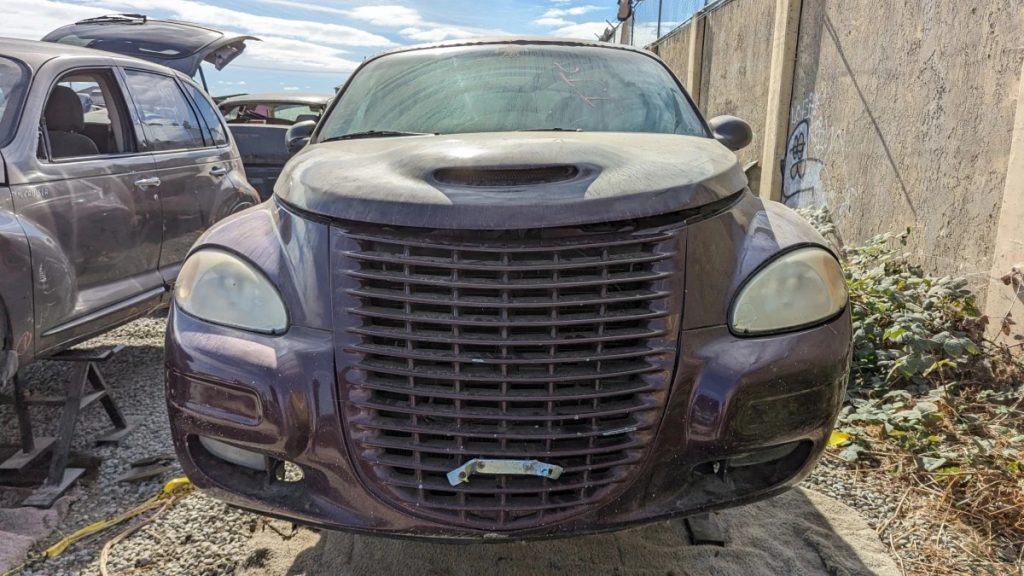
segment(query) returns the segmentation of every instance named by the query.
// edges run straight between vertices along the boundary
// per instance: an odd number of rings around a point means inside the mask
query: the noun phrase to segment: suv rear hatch
[[[155,20],[139,14],[119,14],[86,19],[50,32],[41,40],[99,49],[139,58],[164,65],[190,76],[195,76],[204,60],[220,71],[245,50],[245,40],[260,40],[253,36],[229,34],[199,25],[180,21]]]

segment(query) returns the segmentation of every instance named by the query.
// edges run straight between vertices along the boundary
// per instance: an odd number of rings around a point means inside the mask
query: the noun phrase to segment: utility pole
[[[656,39],[659,39],[661,36],[662,18],[663,0],[658,0],[658,13],[657,32]]]

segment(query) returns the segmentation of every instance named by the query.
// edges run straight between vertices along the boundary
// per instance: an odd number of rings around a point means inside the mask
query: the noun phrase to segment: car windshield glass
[[[230,105],[223,105],[221,109],[226,120],[233,124],[245,123],[266,124],[278,124],[289,125],[301,120],[318,120],[323,108],[323,105],[314,105],[294,103],[273,103],[248,102]]]
[[[6,145],[10,139],[16,127],[22,101],[28,81],[28,75],[24,67],[12,60],[0,56],[0,146]]]
[[[385,56],[366,65],[354,76],[320,131],[320,141],[360,132],[383,131],[442,134],[528,130],[569,130],[707,135],[702,122],[668,71],[652,57],[625,50],[597,47],[499,44],[409,51]]]

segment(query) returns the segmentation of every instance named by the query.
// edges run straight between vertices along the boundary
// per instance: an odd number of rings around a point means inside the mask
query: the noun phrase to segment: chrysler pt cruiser
[[[405,48],[370,58],[355,71],[318,124],[293,125],[289,139],[302,150],[287,164],[270,201],[220,222],[198,241],[180,272],[167,332],[167,398],[177,455],[193,483],[231,504],[310,524],[379,534],[449,538],[521,538],[600,531],[742,504],[779,494],[806,477],[821,454],[841,404],[849,369],[851,326],[843,272],[824,239],[785,206],[753,196],[733,151],[750,142],[750,127],[735,117],[704,120],[674,76],[655,55],[627,47],[568,40],[506,38]]]

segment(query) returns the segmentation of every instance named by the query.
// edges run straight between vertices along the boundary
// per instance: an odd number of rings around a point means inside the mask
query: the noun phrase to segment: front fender
[[[332,323],[329,265],[329,226],[302,218],[272,200],[222,220],[206,232],[197,242],[192,251],[210,247],[220,248],[240,255],[262,270],[281,292],[292,325],[318,329],[331,329]]]
[[[10,189],[0,186],[0,317],[5,324],[0,326],[0,337],[7,335],[7,342],[0,343],[0,348],[9,347],[16,351],[21,365],[27,364],[34,356],[35,347],[34,336],[34,305],[32,296],[33,284],[32,275],[33,269],[28,240],[26,233],[13,210],[13,204]]]
[[[777,202],[764,201],[748,193],[733,208],[717,216],[690,226],[687,233],[686,295],[684,301],[683,330],[689,330],[727,324],[730,303],[744,281],[765,262],[782,251],[801,245],[818,245],[830,251],[829,243],[808,223],[792,210]]]

